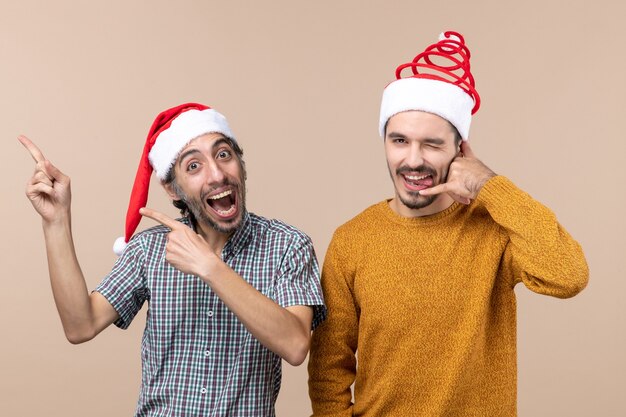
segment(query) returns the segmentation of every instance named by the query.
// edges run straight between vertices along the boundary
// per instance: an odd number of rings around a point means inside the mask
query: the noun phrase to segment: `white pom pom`
[[[121,256],[127,244],[125,241],[124,237],[120,237],[115,240],[113,247],[113,250],[116,255]]]
[[[451,35],[448,37],[445,36],[445,32],[441,32],[438,38],[439,41],[448,40],[450,40],[460,42],[460,38],[457,36],[453,34],[449,34]]]

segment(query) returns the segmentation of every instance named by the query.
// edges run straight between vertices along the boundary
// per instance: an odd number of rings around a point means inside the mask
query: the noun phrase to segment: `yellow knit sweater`
[[[516,302],[513,287],[521,280],[531,291],[562,298],[574,296],[587,285],[588,269],[581,247],[558,223],[553,213],[503,177],[498,175],[487,182],[474,202],[468,206],[456,204],[441,212],[427,217],[405,218],[393,213],[387,201],[375,204],[336,230],[325,258],[322,282],[329,318],[314,332],[309,365],[309,389],[315,416],[507,416],[516,416]],[[354,382],[354,404],[349,389]]]

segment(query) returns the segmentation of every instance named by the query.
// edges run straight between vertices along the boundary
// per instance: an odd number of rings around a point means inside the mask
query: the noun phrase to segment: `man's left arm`
[[[166,261],[184,273],[195,275],[204,280],[224,303],[238,318],[247,329],[259,342],[294,366],[300,365],[308,354],[311,337],[311,325],[313,318],[313,309],[307,305],[295,305],[283,307],[257,290],[226,264],[211,249],[207,242],[189,227],[154,210],[144,208],[139,211],[144,216],[149,217],[170,228],[166,250]]]
[[[504,256],[504,262],[511,265],[514,272],[513,285],[521,281],[532,291],[561,298],[567,298],[575,295],[587,286],[589,273],[587,263],[581,247],[558,222],[553,212],[514,185],[511,181],[502,176],[498,176],[476,158],[468,144],[464,141],[461,147],[463,156],[459,157],[451,164],[447,183],[420,192],[425,195],[447,192],[457,201],[467,204],[472,200],[486,208],[493,220],[506,230],[509,240]]]
[[[477,202],[485,207],[494,221],[506,230],[509,237],[509,241],[504,256],[504,262],[510,265],[513,272],[513,285],[521,281],[532,291],[561,298],[569,298],[579,293],[587,285],[589,272],[582,248],[558,222],[554,213],[549,209],[518,188],[509,179],[497,175],[486,184],[478,195]]]

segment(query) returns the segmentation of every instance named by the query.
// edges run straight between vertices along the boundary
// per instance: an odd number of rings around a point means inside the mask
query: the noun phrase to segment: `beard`
[[[438,195],[426,196],[420,196],[419,193],[413,192],[408,192],[408,194],[411,199],[401,195],[399,195],[399,199],[401,203],[410,209],[417,210],[428,206],[434,202],[437,199]]]
[[[245,213],[245,188],[242,188],[243,181],[238,184],[232,182],[227,179],[221,184],[207,191],[201,193],[200,198],[190,197],[181,189],[175,179],[172,184],[172,188],[178,199],[186,205],[192,221],[198,222],[209,226],[216,231],[225,234],[230,234],[240,227],[243,219],[243,213]],[[216,220],[209,215],[205,209],[205,202],[209,193],[219,187],[228,186],[232,186],[236,195],[236,203],[239,204],[237,217],[226,220]]]

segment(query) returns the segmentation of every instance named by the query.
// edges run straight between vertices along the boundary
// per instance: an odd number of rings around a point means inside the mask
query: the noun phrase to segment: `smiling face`
[[[388,121],[385,134],[385,149],[388,167],[395,189],[395,197],[390,203],[391,208],[397,213],[405,217],[413,217],[429,215],[444,210],[452,204],[454,200],[446,194],[431,196],[420,196],[419,191],[445,182],[450,164],[457,155],[459,151],[457,136],[453,127],[448,121],[436,115],[420,111],[405,111],[392,116]]]
[[[197,221],[200,228],[206,233],[209,228],[223,234],[230,234],[240,226],[245,210],[245,171],[243,162],[233,148],[230,142],[220,133],[209,133],[201,136],[193,140],[182,149],[172,168],[174,180],[164,186],[172,198],[184,202]]]

